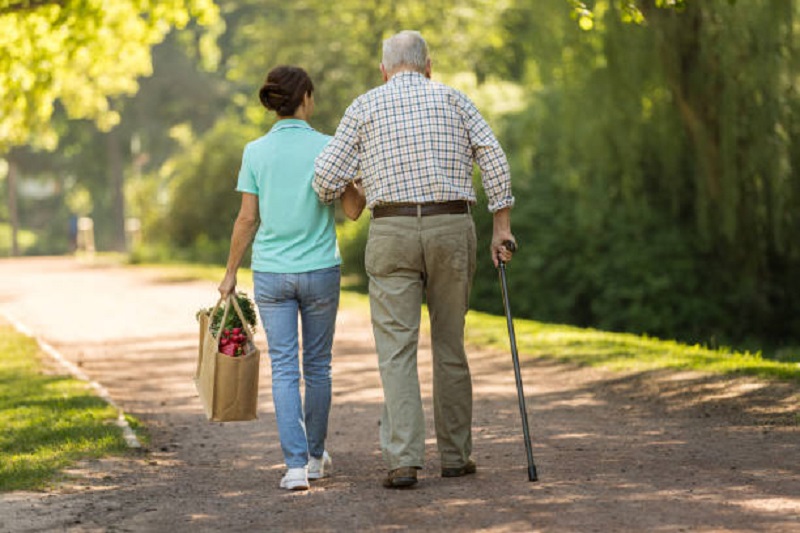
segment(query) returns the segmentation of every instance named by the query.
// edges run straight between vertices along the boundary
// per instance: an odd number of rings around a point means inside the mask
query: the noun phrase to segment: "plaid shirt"
[[[489,200],[489,210],[493,212],[513,205],[509,166],[505,155],[492,131],[475,106],[465,95],[445,85],[433,82],[417,72],[399,72],[386,83],[357,98],[346,111],[332,140],[316,160],[313,187],[323,202],[330,203],[341,194],[347,183],[357,177],[360,171],[368,208],[387,203],[427,203],[463,200],[474,203],[476,199],[472,181],[473,162],[477,163],[482,172],[482,184]]]

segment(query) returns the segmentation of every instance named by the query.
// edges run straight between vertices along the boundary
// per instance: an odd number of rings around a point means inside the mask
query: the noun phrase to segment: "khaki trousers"
[[[472,385],[464,344],[464,328],[476,258],[476,240],[474,222],[469,214],[416,217],[388,217],[371,220],[364,264],[368,273],[372,322],[384,394],[384,406],[381,423],[380,438],[383,455],[390,469],[406,466],[423,468],[425,452],[425,426],[417,368],[417,352],[422,300],[426,298],[430,316],[433,359],[433,403],[437,443],[443,467],[459,467],[466,463],[471,453]]]

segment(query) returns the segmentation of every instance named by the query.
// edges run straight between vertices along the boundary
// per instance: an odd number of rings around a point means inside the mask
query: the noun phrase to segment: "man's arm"
[[[510,170],[504,153],[499,145],[495,148],[487,148],[481,147],[475,151],[476,162],[481,169],[482,182],[489,201],[489,209],[493,214],[493,233],[491,247],[492,260],[496,268],[499,260],[506,262],[511,261],[512,253],[502,245],[506,241],[517,243],[511,231],[511,209],[514,203],[514,199],[511,193]]]
[[[332,202],[344,192],[346,185],[358,175],[360,165],[359,154],[358,121],[358,106],[356,100],[346,111],[333,138],[315,161],[315,175],[312,186],[322,202],[328,204]]]
[[[511,260],[513,253],[504,246],[505,241],[509,241],[516,243],[514,236],[511,232],[510,207],[506,207],[494,212],[493,215],[493,233],[491,247],[492,259],[495,267],[499,267],[499,261],[501,260],[506,263]]]
[[[511,186],[510,168],[505,154],[490,127],[474,105],[466,96],[462,94],[463,98],[460,100],[462,117],[469,134],[474,159],[481,170],[482,183],[489,202],[488,208],[493,214],[493,234],[491,246],[491,254],[493,263],[497,268],[499,259],[505,262],[511,261],[512,253],[503,246],[503,242],[508,241],[516,242],[511,230],[511,220],[510,211],[514,204]]]
[[[258,195],[243,192],[240,210],[233,227],[229,254],[225,276],[218,288],[223,299],[234,292],[237,282],[236,275],[244,256],[245,251],[252,241],[259,225]]]

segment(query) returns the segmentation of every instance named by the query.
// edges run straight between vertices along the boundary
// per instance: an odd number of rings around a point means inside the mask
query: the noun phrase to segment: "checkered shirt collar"
[[[402,71],[395,74],[391,77],[387,83],[392,84],[399,83],[406,84],[410,84],[428,81],[424,74],[414,71]]]

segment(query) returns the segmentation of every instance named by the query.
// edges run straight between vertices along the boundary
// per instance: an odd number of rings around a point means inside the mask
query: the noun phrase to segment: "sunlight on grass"
[[[800,365],[794,362],[782,362],[765,359],[759,354],[708,349],[700,346],[693,346],[626,333],[612,333],[560,325],[545,324],[530,320],[513,319],[518,350],[521,355],[552,358],[582,364],[600,366],[620,370],[681,369],[726,374],[742,374],[770,378],[791,379],[800,381]],[[467,316],[466,340],[470,343],[509,351],[507,324],[505,317],[472,311]]]
[[[118,411],[92,393],[87,384],[67,376],[46,374],[43,370],[42,355],[35,341],[18,333],[8,325],[0,324],[0,437],[0,491],[42,489],[53,481],[63,469],[82,459],[124,453],[127,448],[120,429],[114,424]]]

